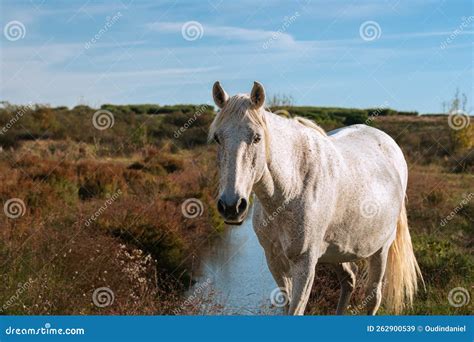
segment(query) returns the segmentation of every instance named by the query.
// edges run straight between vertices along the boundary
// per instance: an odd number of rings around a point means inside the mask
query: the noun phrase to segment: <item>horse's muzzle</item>
[[[248,201],[243,197],[236,200],[228,200],[224,195],[217,201],[217,208],[221,216],[223,217],[226,224],[235,225],[241,225],[247,215],[248,211]]]

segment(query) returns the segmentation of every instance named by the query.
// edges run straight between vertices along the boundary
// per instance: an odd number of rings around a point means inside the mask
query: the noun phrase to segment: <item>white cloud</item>
[[[229,26],[218,26],[201,23],[203,27],[203,36],[222,38],[230,40],[234,40],[254,42],[264,42],[271,39],[278,40],[279,44],[288,45],[296,44],[294,39],[289,33],[267,30],[255,29],[251,29]],[[183,22],[156,22],[147,24],[148,29],[157,32],[172,32],[181,33],[182,26],[186,23]]]

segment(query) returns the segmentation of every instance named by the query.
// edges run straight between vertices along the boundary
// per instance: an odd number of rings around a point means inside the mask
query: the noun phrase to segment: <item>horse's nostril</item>
[[[220,198],[217,203],[217,207],[218,211],[222,214],[224,214],[226,207],[224,203]]]
[[[230,205],[225,199],[221,198],[217,201],[217,207],[218,211],[224,218],[233,219],[237,218],[237,217],[245,212],[247,208],[248,204],[247,200],[244,198],[239,198],[239,200],[233,201]]]
[[[246,210],[247,206],[247,200],[245,198],[241,198],[239,202],[241,203],[238,204],[237,211],[238,213],[242,213]]]

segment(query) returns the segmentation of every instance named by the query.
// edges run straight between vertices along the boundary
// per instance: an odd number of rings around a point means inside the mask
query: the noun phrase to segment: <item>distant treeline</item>
[[[417,116],[419,112],[413,111],[399,111],[384,107],[363,109],[348,108],[328,107],[298,106],[287,106],[285,107],[274,107],[270,108],[273,112],[282,113],[287,113],[291,116],[302,116],[313,120],[320,124],[325,124],[331,126],[338,126],[355,124],[360,123],[369,123],[369,117],[401,115]],[[162,106],[155,104],[131,105],[119,105],[105,104],[100,108],[110,111],[114,113],[159,115],[164,114],[181,113],[185,114],[194,113],[197,107],[204,107],[212,111],[213,107],[209,105],[203,105],[199,106],[193,105],[176,105]]]
[[[334,127],[333,128],[344,125],[349,125],[363,123],[370,124],[370,117],[402,115],[417,116],[419,112],[413,111],[415,112],[397,111],[386,107],[363,109],[349,108],[327,107],[299,106],[292,106],[290,107],[275,107],[271,108],[273,112],[283,113],[287,112],[291,116],[299,116],[308,118],[324,126]]]
[[[361,114],[386,116],[393,115],[418,115],[418,112],[414,111],[399,111],[385,107],[362,109],[351,108],[331,107],[301,106],[282,106],[278,107],[272,107],[272,110],[285,109],[296,113],[307,112],[318,114],[332,114],[336,115],[341,114],[346,116],[352,114]],[[101,109],[120,111],[124,113],[147,114],[166,114],[178,111],[187,112],[195,110],[196,105],[190,104],[168,105],[163,106],[156,104],[119,105],[105,104],[101,106]],[[213,106],[204,104],[200,106],[207,106],[212,109]]]
[[[320,121],[334,121],[338,123],[348,124],[365,122],[371,116],[381,116],[404,115],[416,116],[419,113],[415,111],[399,111],[384,107],[363,109],[348,108],[328,107],[300,106],[287,106],[285,107],[272,107],[271,111],[286,111],[292,116],[301,116]],[[155,104],[125,105],[120,105],[104,104],[100,108],[113,112],[154,115],[165,114],[169,114],[178,112],[187,113],[193,113],[197,107],[206,107],[210,110],[213,110],[213,107],[209,105],[172,105],[162,106]]]
[[[148,104],[126,105],[121,105],[105,104],[101,106],[101,109],[108,110],[114,113],[132,114],[138,114],[136,115],[145,114],[151,115],[170,114],[179,112],[184,113],[194,113],[197,108],[204,108],[207,110],[213,111],[213,106],[208,105],[204,104],[200,105],[185,104],[173,105],[169,105],[161,106],[157,104]]]

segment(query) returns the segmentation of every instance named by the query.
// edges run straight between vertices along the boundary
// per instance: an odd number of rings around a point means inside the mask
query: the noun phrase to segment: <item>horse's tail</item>
[[[411,307],[413,303],[413,299],[418,287],[418,280],[421,280],[424,284],[422,275],[414,254],[410,235],[408,225],[405,203],[403,201],[402,207],[397,224],[396,237],[389,250],[386,270],[385,275],[384,298],[387,309],[397,314],[401,312],[406,306]]]

